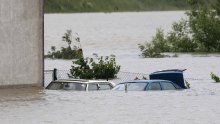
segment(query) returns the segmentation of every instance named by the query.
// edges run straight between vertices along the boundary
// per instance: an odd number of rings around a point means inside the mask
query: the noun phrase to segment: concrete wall
[[[35,85],[42,86],[43,80],[43,0],[0,0],[0,87],[5,86],[24,85],[28,84],[29,85]]]

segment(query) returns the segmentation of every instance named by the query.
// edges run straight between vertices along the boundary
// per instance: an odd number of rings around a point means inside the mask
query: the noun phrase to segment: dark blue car
[[[189,85],[184,79],[183,73],[186,69],[181,70],[177,69],[172,69],[170,70],[165,70],[154,72],[149,75],[150,80],[160,79],[161,80],[167,80],[172,82],[176,84],[182,88],[185,89],[189,88]]]
[[[122,91],[124,90],[129,91],[139,91],[156,90],[174,90],[185,89],[189,88],[189,85],[186,84],[183,77],[183,71],[186,71],[184,70],[173,69],[171,70],[164,70],[155,72],[150,74],[149,76],[150,80],[136,80],[120,83],[113,88],[113,90]]]
[[[140,91],[157,90],[177,90],[182,89],[181,87],[174,83],[170,81],[164,80],[135,80],[131,81],[120,83],[113,88],[113,90],[120,91]]]

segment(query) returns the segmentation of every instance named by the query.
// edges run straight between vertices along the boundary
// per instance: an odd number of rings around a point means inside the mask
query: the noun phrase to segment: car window
[[[88,91],[98,90],[98,85],[96,84],[88,84]]]
[[[160,86],[159,82],[157,83],[150,83],[147,88],[147,90],[161,90],[161,86]]]
[[[125,84],[123,83],[124,84],[119,84],[114,87],[113,90],[120,91],[125,91]]]
[[[125,91],[125,85],[127,85],[127,90],[130,91],[144,91],[148,83],[125,83],[117,85],[112,89],[114,90],[121,91]]]
[[[173,84],[176,89],[182,89],[180,86],[174,83]]]
[[[128,85],[128,91],[144,91],[147,85],[147,83],[130,83],[126,84]]]
[[[172,83],[168,82],[161,82],[161,87],[162,85],[163,90],[175,90],[176,89]]]
[[[99,90],[110,90],[111,88],[112,87],[108,84],[99,84]]]
[[[54,90],[62,89],[63,88],[63,84],[61,83],[52,82],[47,88],[47,89]]]
[[[85,90],[86,85],[81,83],[64,83],[63,85],[63,89],[66,90],[74,90],[81,91]]]

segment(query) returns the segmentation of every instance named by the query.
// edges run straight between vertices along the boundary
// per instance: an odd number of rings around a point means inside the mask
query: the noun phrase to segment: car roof
[[[172,81],[164,80],[130,80],[132,81],[122,82],[125,83],[153,83],[165,81],[170,82]]]
[[[53,82],[60,83],[67,82],[72,83],[70,82],[77,83],[83,83],[88,82],[88,80],[78,79],[60,79],[52,81]]]
[[[160,80],[157,79],[153,80],[133,80],[125,82],[120,83],[118,84],[132,83],[151,83],[149,84],[153,83],[164,82],[169,82],[173,84],[177,89],[181,89],[181,87],[171,81],[167,80]]]
[[[64,83],[62,82],[71,83],[86,83],[84,84],[93,83],[104,83],[102,84],[107,83],[112,83],[112,84],[114,83],[104,80],[93,80],[79,79],[75,79],[69,78],[71,79],[61,79],[53,81],[51,82],[60,83]]]
[[[165,70],[157,71],[150,74],[154,74],[167,73],[182,73],[187,69],[167,69],[169,70]]]

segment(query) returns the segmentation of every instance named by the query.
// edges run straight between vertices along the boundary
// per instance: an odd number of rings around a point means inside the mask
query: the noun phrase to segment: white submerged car
[[[112,82],[111,82],[104,80],[92,80],[76,79],[61,79],[53,81],[46,87],[46,89],[55,90],[66,90],[83,91],[88,91],[105,90],[110,90],[116,85]]]

